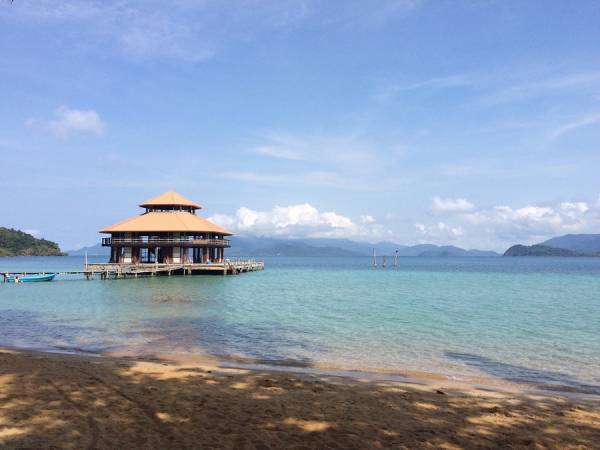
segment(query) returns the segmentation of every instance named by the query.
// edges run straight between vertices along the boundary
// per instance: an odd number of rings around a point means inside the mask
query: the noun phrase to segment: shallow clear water
[[[480,377],[534,383],[567,385],[582,392],[600,390],[600,258],[400,258],[399,268],[371,269],[368,258],[269,258],[265,271],[233,276],[166,277],[120,280],[92,281],[63,277],[52,283],[0,284],[0,344],[20,347],[98,352],[124,349],[142,353],[167,352],[199,353],[204,351],[222,357],[241,357],[264,361],[358,369],[408,370],[440,373],[466,380]],[[21,258],[0,258],[0,271],[82,269],[83,258]]]

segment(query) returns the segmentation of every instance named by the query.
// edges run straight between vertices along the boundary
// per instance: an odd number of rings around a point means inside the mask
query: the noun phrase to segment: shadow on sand
[[[520,396],[466,395],[461,391],[432,389],[387,382],[377,383],[289,374],[181,366],[122,359],[0,351],[0,448],[84,448],[103,449],[126,448],[242,448],[257,449],[280,448],[472,448],[525,447],[554,448],[567,446],[593,449],[600,440],[600,404],[557,397],[528,398]]]
[[[597,385],[584,383],[569,375],[561,372],[530,368],[525,366],[505,363],[486,357],[469,353],[449,352],[445,352],[445,356],[456,361],[459,361],[469,366],[477,369],[494,377],[503,379],[508,381],[528,385],[535,389],[546,390],[581,393],[585,394],[600,395],[600,385]]]

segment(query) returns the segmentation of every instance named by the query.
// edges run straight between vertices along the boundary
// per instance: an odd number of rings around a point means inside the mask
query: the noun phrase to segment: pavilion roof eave
[[[201,230],[171,230],[167,231],[163,230],[138,230],[132,231],[134,230],[122,231],[110,231],[107,229],[102,229],[97,232],[103,234],[126,233],[163,233],[167,232],[188,233],[213,233],[220,234],[224,236],[233,236],[233,233],[226,230],[222,232],[221,231]]]
[[[234,235],[230,231],[199,216],[187,213],[159,212],[151,212],[135,216],[99,230],[100,233],[108,234],[124,232],[149,233],[179,232],[190,233],[215,233],[229,236]]]

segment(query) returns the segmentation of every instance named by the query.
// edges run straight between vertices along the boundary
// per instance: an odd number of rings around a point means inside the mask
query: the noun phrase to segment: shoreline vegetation
[[[552,395],[530,395],[472,388],[458,388],[439,382],[426,384],[302,374],[278,371],[225,368],[209,358],[193,361],[162,357],[140,359],[124,357],[66,355],[0,348],[0,445],[4,448],[191,448],[199,445],[223,448],[469,448],[512,447],[561,448],[593,448],[600,440],[600,402]]]
[[[0,257],[7,256],[66,256],[67,253],[62,252],[57,243],[44,239],[36,238],[32,235],[22,231],[10,228],[0,227]]]

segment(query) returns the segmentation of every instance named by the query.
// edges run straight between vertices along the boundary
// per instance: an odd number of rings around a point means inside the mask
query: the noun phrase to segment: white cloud
[[[492,239],[509,245],[517,243],[531,244],[540,242],[556,235],[571,233],[594,232],[600,224],[597,213],[585,202],[562,202],[554,205],[530,205],[518,208],[507,206],[499,206],[486,210],[468,213],[463,216],[467,224],[471,225],[475,231],[487,233]]]
[[[451,216],[451,222],[418,223],[414,225],[418,234],[424,237],[426,241],[440,243],[452,240],[462,247],[503,250],[514,244],[530,244],[539,243],[555,236],[571,233],[597,233],[600,228],[600,196],[597,203],[590,203],[582,201],[565,201],[543,205],[528,205],[517,207],[503,205],[485,209],[474,209]]]
[[[365,177],[361,178],[360,176],[346,173],[338,173],[324,170],[322,171],[315,171],[282,173],[243,171],[228,171],[219,174],[219,179],[224,178],[248,183],[257,184],[288,186],[297,185],[305,187],[324,187],[359,192],[384,192],[388,193],[396,190],[407,183],[406,179],[397,177],[387,179],[383,177],[377,180],[373,180],[369,177]]]
[[[267,156],[280,159],[299,160],[304,159],[303,155],[296,151],[295,150],[283,147],[279,147],[274,145],[264,145],[262,146],[258,146],[253,149],[252,148],[252,152],[263,156]]]
[[[600,72],[597,71],[593,72],[588,72],[572,73],[534,81],[514,84],[507,88],[499,90],[489,95],[482,97],[479,101],[483,104],[493,105],[518,101],[541,95],[548,95],[553,92],[561,92],[584,88],[590,88],[595,89],[600,81]]]
[[[269,130],[257,134],[255,143],[245,151],[281,160],[280,170],[274,173],[252,172],[245,170],[233,170],[224,175],[230,178],[246,181],[287,184],[293,183],[317,186],[325,186],[358,191],[381,191],[392,192],[407,183],[407,176],[399,175],[393,164],[403,157],[405,151],[399,151],[400,146],[398,142],[382,143],[379,136],[371,138],[357,129],[341,133],[331,132],[326,133],[314,132],[293,133],[279,130]],[[288,175],[284,175],[281,169],[286,167]],[[298,170],[310,166],[310,171]]]
[[[473,210],[475,206],[465,198],[442,198],[435,196],[432,200],[432,207],[433,211],[439,213],[443,213],[464,212]]]
[[[245,41],[264,31],[271,33],[281,30],[285,32],[308,23],[323,27],[344,27],[369,23],[376,25],[392,17],[416,8],[421,0],[381,0],[374,4],[357,1],[347,2],[345,7],[312,0],[279,0],[275,1],[235,0],[225,2],[205,0],[176,0],[168,2],[153,0],[121,0],[117,1],[95,0],[62,0],[58,2],[51,0],[20,0],[0,9],[0,20],[25,21],[37,24],[58,24],[63,28],[79,31],[78,40],[85,45],[87,40],[96,44],[99,39],[110,47],[116,47],[127,57],[136,60],[145,60],[155,58],[172,58],[194,63],[209,59],[232,41],[240,40]]]
[[[452,75],[443,77],[433,78],[406,83],[391,83],[380,86],[372,99],[379,103],[388,103],[403,92],[408,92],[420,90],[439,90],[468,87],[472,85],[472,81],[464,75]]]
[[[251,152],[273,157],[297,160],[305,160],[324,164],[335,165],[337,169],[357,170],[372,166],[375,162],[376,151],[371,142],[366,141],[359,132],[338,134],[334,133],[323,134],[319,133],[308,133],[296,134],[279,130],[269,130],[258,135],[260,144],[252,148]]]
[[[356,189],[356,185],[347,181],[334,172],[320,171],[313,171],[288,174],[276,173],[264,173],[245,171],[229,171],[223,173],[221,176],[229,179],[246,182],[280,185],[288,185],[297,184],[305,186],[330,187],[341,189]]]
[[[348,217],[332,211],[321,212],[308,203],[304,203],[283,207],[277,206],[268,211],[259,211],[244,207],[238,209],[234,215],[215,214],[208,219],[236,232],[244,234],[292,237],[334,237],[377,238],[389,233],[383,227],[372,222],[359,225],[355,223]]]
[[[92,134],[98,136],[102,135],[105,128],[105,124],[95,110],[84,110],[72,109],[65,106],[60,106],[55,112],[55,119],[46,121],[34,119],[27,121],[27,125],[32,126],[40,126],[46,129],[60,139],[66,139],[75,134]]]
[[[307,203],[283,207],[276,207],[269,211],[258,211],[245,207],[239,208],[234,217],[219,215],[210,219],[231,227],[240,232],[248,232],[254,234],[281,235],[290,235],[310,233],[317,233],[340,229],[352,232],[356,226],[349,218],[333,212],[321,212]]]
[[[394,18],[403,16],[411,12],[417,8],[423,3],[422,0],[373,0],[369,2],[351,0],[344,2],[331,2],[330,14],[323,18],[324,24],[334,24],[344,28],[357,27],[370,27],[383,24]]]
[[[596,92],[600,83],[600,71],[575,72],[549,76],[530,72],[518,74],[512,73],[508,74],[503,70],[485,73],[455,74],[402,83],[403,82],[382,83],[378,90],[372,98],[378,103],[386,103],[405,92],[420,91],[431,91],[462,88],[469,88],[469,93],[478,94],[475,100],[476,105],[493,106],[526,100],[540,96],[547,96],[569,92],[588,92],[592,94]],[[518,128],[524,127],[523,121],[518,121]]]
[[[562,202],[559,206],[561,211],[567,216],[573,219],[580,215],[584,214],[591,209],[586,202]]]
[[[549,140],[555,140],[559,138],[565,134],[569,133],[580,128],[586,127],[591,125],[600,124],[600,114],[592,114],[577,119],[561,126],[552,131],[549,135]]]
[[[219,28],[212,29],[208,23],[213,19],[215,14],[212,10],[217,4],[210,2],[192,2],[178,1],[165,3],[146,0],[124,0],[116,2],[94,0],[90,1],[66,0],[57,3],[51,0],[21,0],[14,3],[10,9],[11,16],[3,15],[8,18],[39,23],[59,24],[64,27],[79,31],[79,40],[83,42],[89,39],[95,43],[100,39],[110,47],[117,47],[126,57],[136,60],[144,60],[154,58],[174,58],[191,62],[202,61],[211,57],[214,53],[214,42],[217,36],[223,36]]]
[[[458,226],[451,226],[443,222],[439,222],[432,225],[427,225],[420,223],[415,224],[416,229],[422,236],[427,238],[431,242],[442,242],[449,240],[455,240],[461,237],[464,233],[462,227]]]
[[[511,178],[519,178],[524,176],[551,177],[560,177],[577,172],[578,166],[572,162],[565,162],[561,160],[554,160],[547,158],[543,161],[535,160],[535,164],[532,165],[530,160],[523,160],[521,164],[517,164],[515,157],[509,160],[498,158],[488,158],[484,159],[472,159],[461,162],[455,162],[447,164],[441,164],[436,168],[435,173],[443,176],[452,177],[475,177],[500,178],[504,181]]]
[[[555,233],[581,231],[586,223],[586,214],[590,209],[586,202],[563,202],[553,206],[540,206],[532,205],[519,208],[513,208],[509,206],[497,206],[491,209],[463,215],[467,222],[476,225],[492,225],[498,229],[513,234],[522,234],[536,236]]]
[[[394,86],[396,91],[407,91],[421,89],[425,88],[430,89],[444,89],[456,87],[468,86],[473,83],[464,75],[453,75],[444,77],[428,79],[407,84]]]
[[[428,223],[423,221],[411,222],[414,230],[412,237],[404,231],[402,239],[407,243],[422,242],[441,244],[451,243],[466,248],[492,249],[503,251],[511,245],[518,243],[529,244],[541,242],[551,237],[569,233],[597,232],[600,228],[600,196],[597,203],[581,201],[564,201],[546,205],[526,205],[521,207],[503,206],[465,211],[450,216],[449,220],[438,220]],[[388,217],[380,224],[373,215],[363,214],[355,219],[333,211],[320,211],[308,202],[261,211],[243,207],[233,215],[215,214],[209,219],[239,234],[276,236],[292,238],[311,237],[329,237],[373,241],[388,239],[395,240],[394,234],[386,225],[388,219],[397,222],[397,218]]]
[[[55,2],[52,0],[21,0],[12,4],[10,11],[4,8],[4,15],[10,13],[16,16],[35,21],[60,20],[80,20],[89,18],[95,16],[102,10],[101,3],[93,2],[83,2],[75,0],[64,0],[60,2]]]

